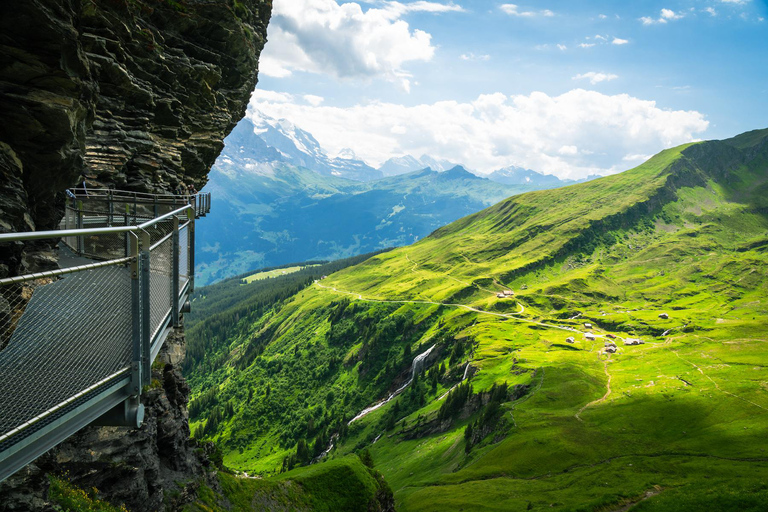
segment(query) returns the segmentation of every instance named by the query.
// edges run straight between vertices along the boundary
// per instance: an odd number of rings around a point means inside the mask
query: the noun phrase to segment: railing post
[[[125,256],[131,255],[131,233],[126,232],[125,237]],[[127,202],[125,205],[125,211],[123,215],[124,219],[123,226],[128,226],[129,217],[128,217],[130,205]],[[138,253],[136,256],[138,257]]]
[[[113,222],[114,210],[114,204],[112,196],[112,191],[110,190],[108,194],[108,215],[107,224],[108,226],[112,226]]]
[[[129,244],[130,254],[133,258],[130,265],[131,275],[132,311],[132,333],[133,347],[132,356],[130,389],[128,391],[130,396],[138,396],[141,394],[142,382],[142,361],[143,355],[142,332],[141,283],[141,259],[139,253],[139,239],[135,233],[126,233]]]
[[[189,279],[189,295],[194,291],[195,263],[195,210],[193,209],[188,211],[189,218],[188,233],[188,243],[189,247],[188,251]]]
[[[84,225],[83,212],[83,205],[82,201],[77,201],[77,229],[83,229]],[[84,235],[77,236],[77,250],[80,256],[84,253]]]
[[[173,327],[179,327],[179,275],[180,271],[179,267],[180,257],[179,228],[179,216],[173,216],[172,255],[173,260],[172,265],[173,272],[171,282],[172,319]]]
[[[141,336],[142,356],[141,360],[142,372],[142,385],[148,385],[151,380],[151,363],[150,359],[151,349],[150,345],[151,339],[151,320],[150,287],[150,251],[151,241],[149,233],[145,231],[140,231],[140,238],[141,246],[139,256],[141,263],[141,272],[140,276],[141,282]]]

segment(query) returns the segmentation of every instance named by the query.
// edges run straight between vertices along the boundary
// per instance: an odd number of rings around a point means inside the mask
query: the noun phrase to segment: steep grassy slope
[[[184,508],[184,512],[259,512],[264,510],[277,511],[354,512],[364,510],[375,512],[391,512],[393,504],[392,493],[378,472],[367,467],[355,456],[337,459],[325,465],[299,469],[286,473],[275,479],[263,480],[242,475],[238,476],[219,472],[219,486],[217,490],[204,486],[201,490],[200,499]]]
[[[400,510],[506,510],[545,509],[616,510],[639,501],[638,510],[698,510],[705,501],[712,510],[759,510],[766,496],[768,430],[768,129],[720,142],[707,142],[668,150],[626,173],[560,189],[519,195],[441,229],[419,243],[376,256],[322,280],[242,328],[240,334],[229,339],[229,355],[216,372],[194,382],[198,400],[215,391],[218,398],[197,409],[199,426],[215,415],[218,427],[207,435],[223,447],[227,465],[265,474],[306,462],[333,443],[330,459],[367,447],[395,493]],[[399,388],[408,378],[412,358],[432,347],[423,374],[393,400],[358,420],[348,423],[359,411]],[[496,297],[504,289],[515,290],[514,298]],[[643,345],[624,345],[630,338],[642,338]],[[604,348],[611,340],[619,346],[614,354]]]

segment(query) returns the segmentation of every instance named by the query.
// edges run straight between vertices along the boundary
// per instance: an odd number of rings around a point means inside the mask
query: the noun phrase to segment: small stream
[[[407,387],[412,383],[416,374],[423,368],[424,362],[436,345],[432,345],[430,348],[415,357],[412,363],[411,374],[409,380],[385,399],[371,406],[364,409],[348,422],[348,425],[358,420],[381,407],[398,395]]]
[[[409,380],[385,399],[363,410],[351,420],[348,423],[348,425],[374,411],[386,404],[399,394],[409,385],[413,382],[415,376],[420,372],[424,365],[424,362],[436,345],[432,345],[429,349],[418,355],[412,360],[411,373]],[[327,456],[329,452],[333,449],[334,443],[338,437],[338,433],[332,435],[328,446],[319,456],[312,460],[312,464],[317,463]],[[374,440],[374,444],[382,436],[380,435]],[[465,378],[467,371],[465,368]]]

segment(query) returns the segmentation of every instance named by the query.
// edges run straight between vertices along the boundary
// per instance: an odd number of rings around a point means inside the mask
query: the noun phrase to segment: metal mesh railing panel
[[[188,281],[190,273],[189,270],[189,264],[190,260],[189,255],[189,245],[188,226],[182,226],[179,230],[179,288],[178,292],[181,292]]]
[[[0,353],[0,436],[29,421],[129,365],[132,357],[132,303],[130,270],[123,265],[116,265],[69,274],[57,279],[45,279],[0,287],[3,300],[0,304],[3,339],[6,345]]]
[[[171,309],[173,265],[172,250],[172,239],[168,238],[153,249],[150,254],[150,326],[150,332],[153,339],[160,328],[164,327],[163,322]]]

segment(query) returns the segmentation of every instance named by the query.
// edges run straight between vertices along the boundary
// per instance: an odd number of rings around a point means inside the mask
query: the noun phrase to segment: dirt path
[[[611,393],[611,381],[612,377],[608,371],[608,364],[610,360],[604,360],[604,371],[607,378],[606,388],[607,388],[606,392],[603,397],[594,401],[588,403],[581,408],[575,415],[576,419],[583,422],[582,418],[580,416],[583,411],[587,408],[591,406],[599,404],[605,401]]]
[[[481,290],[495,295],[499,291],[495,291],[484,288],[474,283],[470,283],[459,279],[452,276],[446,272],[435,272],[441,274],[445,277],[461,284],[468,287],[476,287]],[[419,265],[411,259],[406,252],[406,259],[411,263],[413,263],[413,267],[411,268],[411,272],[417,272]],[[471,263],[469,259],[462,255],[465,259]]]
[[[575,328],[541,322],[520,317],[525,312],[525,308],[518,300],[519,311],[514,313],[500,313],[487,311],[463,304],[449,303],[425,300],[394,300],[365,298],[362,294],[338,289],[334,287],[322,285],[318,280],[314,283],[320,288],[330,290],[336,293],[351,295],[358,300],[372,302],[402,304],[422,304],[437,305],[465,309],[476,313],[510,319],[524,323],[532,324],[565,331],[577,333],[584,335],[586,333]],[[577,412],[575,416],[579,421],[583,421],[579,415],[587,408],[603,402],[611,393],[611,376],[608,370],[607,365],[610,360],[604,361],[604,371],[607,377],[607,391],[603,397],[585,405]],[[598,338],[602,338],[606,335],[598,334],[594,336]]]
[[[351,295],[362,301],[372,302],[402,304],[425,304],[459,308],[474,312],[481,314],[516,320],[522,322],[575,333],[586,334],[583,332],[573,327],[569,327],[546,323],[528,319],[518,316],[525,312],[525,308],[520,302],[516,302],[520,310],[514,313],[500,313],[487,311],[463,304],[442,302],[425,300],[393,300],[368,298],[364,297],[359,293],[340,290],[334,287],[325,286],[316,281],[315,283],[318,287],[336,292],[342,294]],[[595,334],[596,337],[604,337],[604,335],[599,334]]]
[[[703,376],[709,380],[715,386],[717,390],[723,393],[743,401],[754,406],[759,408],[765,411],[768,411],[768,408],[767,408],[721,388],[716,381],[715,381],[710,377],[696,364],[681,357],[677,351],[672,351],[679,359],[692,366]]]

